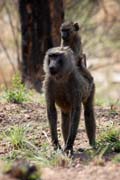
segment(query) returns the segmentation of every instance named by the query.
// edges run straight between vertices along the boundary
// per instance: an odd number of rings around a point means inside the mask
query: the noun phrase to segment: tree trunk
[[[63,0],[58,0],[60,1],[54,0],[19,0],[19,9],[21,25],[22,39],[22,78],[23,82],[30,86],[34,87],[37,91],[40,91],[42,86],[43,74],[43,61],[46,50],[51,47],[60,45],[60,37],[59,28],[61,24],[63,21],[64,17]]]

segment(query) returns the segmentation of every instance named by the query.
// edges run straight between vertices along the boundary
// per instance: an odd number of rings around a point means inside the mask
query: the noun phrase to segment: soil
[[[89,155],[84,154],[84,149],[91,148],[88,146],[88,142],[86,134],[84,125],[83,114],[82,114],[77,136],[74,147],[75,151],[74,157],[72,161],[72,165],[68,167],[59,167],[43,168],[42,173],[42,180],[71,180],[69,179],[79,180],[77,179],[84,180],[88,179],[91,180],[114,180],[112,179],[120,180],[120,163],[113,163],[112,158],[115,154],[109,155],[102,160],[101,161],[97,160],[89,161]],[[0,132],[2,132],[14,125],[22,125],[29,128],[27,135],[29,140],[34,137],[36,146],[40,147],[42,143],[46,141],[50,141],[50,135],[49,128],[47,120],[46,111],[45,105],[42,105],[38,103],[28,103],[18,104],[4,103],[0,103]],[[120,128],[120,107],[113,106],[109,107],[95,107],[95,112],[97,124],[97,137],[102,130],[108,127],[113,125]],[[6,142],[0,141],[0,156],[3,157],[7,155],[12,150],[10,146],[6,145]],[[0,180],[4,179],[5,180],[10,179],[10,177],[2,174],[0,174]],[[61,143],[63,143],[60,131],[60,120],[58,126],[58,130]],[[83,149],[83,151],[80,150]]]

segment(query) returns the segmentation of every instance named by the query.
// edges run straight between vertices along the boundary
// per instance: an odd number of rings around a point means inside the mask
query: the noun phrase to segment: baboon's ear
[[[80,28],[78,23],[74,23],[75,32],[76,30],[77,32]]]

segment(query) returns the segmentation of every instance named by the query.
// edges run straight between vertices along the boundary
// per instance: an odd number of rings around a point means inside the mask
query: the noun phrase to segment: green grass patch
[[[29,129],[23,126],[14,126],[5,131],[1,137],[1,141],[6,142],[6,149],[8,149],[8,153],[1,159],[8,162],[13,162],[17,159],[27,159],[34,163],[43,167],[58,166],[66,167],[70,165],[72,160],[62,153],[64,152],[60,151],[62,150],[54,151],[50,143],[48,142],[44,142],[46,143],[41,142],[39,147],[34,144],[34,138],[30,140],[28,138]]]
[[[13,76],[12,80],[11,87],[10,86],[7,90],[4,86],[5,85],[1,85],[0,90],[0,102],[4,102],[8,101],[7,102],[20,104],[25,102],[40,103],[41,105],[45,105],[45,98],[44,93],[38,93],[33,89],[27,89],[23,83],[21,82],[21,78],[19,73],[17,73],[17,74]]]
[[[17,74],[13,77],[12,82],[12,86],[11,88],[6,90],[5,95],[5,97],[8,102],[15,103],[20,103],[25,102],[29,99],[27,90],[25,86],[23,85],[25,84],[22,84],[20,76],[20,74]]]
[[[23,147],[26,141],[26,135],[27,131],[25,127],[19,126],[12,126],[14,127],[10,127],[7,131],[4,132],[4,136],[8,142],[12,143],[10,144],[15,148],[13,149],[18,149]]]
[[[99,154],[102,158],[102,156],[112,152],[120,153],[120,129],[117,129],[113,127],[109,128],[108,129],[103,131],[100,135],[98,139],[97,145],[97,149],[96,154]]]
[[[120,162],[120,154],[119,156],[120,150],[120,129],[116,129],[115,127],[111,127],[107,129],[102,131],[99,136],[96,143],[96,147],[95,148],[87,149],[86,148],[85,155],[86,153],[89,157],[89,162],[92,161],[96,165],[104,166],[105,162],[105,157],[112,155],[112,154],[114,155],[113,159],[112,156],[111,157],[113,161],[114,162]]]

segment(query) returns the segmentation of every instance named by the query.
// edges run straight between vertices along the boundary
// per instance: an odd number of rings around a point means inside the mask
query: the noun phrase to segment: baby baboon
[[[76,58],[75,57],[76,63],[79,69],[85,78],[87,78],[90,82],[94,80],[93,79],[90,73],[87,69],[86,66],[87,66],[86,63],[86,55],[84,54],[83,53],[82,45],[81,40],[81,38],[78,33],[79,29],[79,27],[78,23],[69,22],[65,22],[61,25],[60,29],[61,35],[61,47],[68,46],[72,49]]]
[[[79,27],[78,23],[69,22],[65,22],[61,25],[60,29],[61,37],[61,44],[64,46],[70,46],[70,47],[73,51],[75,54],[75,56],[81,56],[83,53],[82,47],[81,38],[78,33],[79,29]]]
[[[66,47],[60,48],[62,47],[55,47],[57,48],[52,48],[47,51],[44,61],[45,80],[44,83],[45,93],[47,108],[47,113],[51,131],[52,141],[53,144],[55,149],[60,147],[57,135],[57,114],[55,104],[56,104],[60,107],[62,119],[62,128],[63,136],[65,144],[65,149],[64,149],[66,153],[72,153],[74,141],[76,136],[79,123],[81,108],[81,103],[83,103],[84,107],[84,112],[86,128],[87,133],[90,145],[94,145],[95,143],[95,130],[96,128],[94,114],[94,109],[93,105],[94,93],[95,88],[93,82],[89,83],[83,75],[79,72],[74,59],[74,54],[72,50],[70,48]]]

